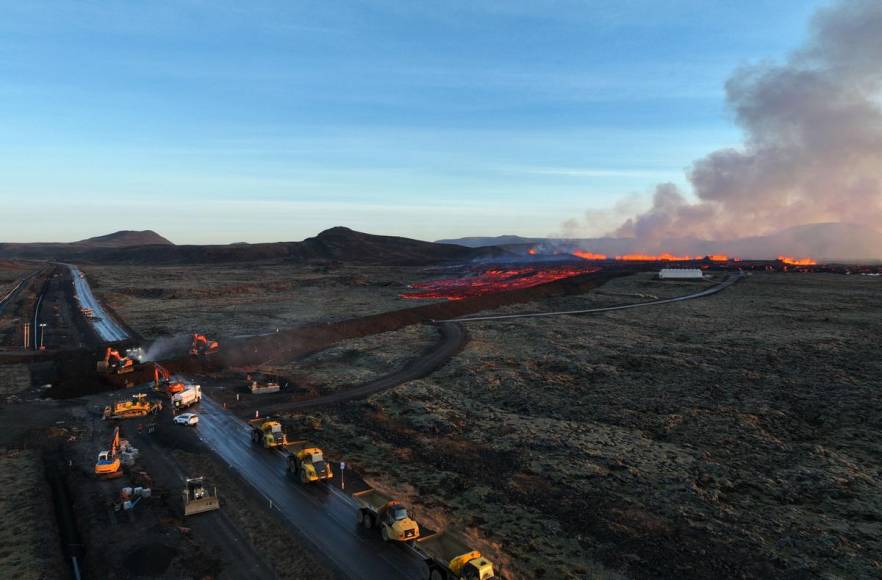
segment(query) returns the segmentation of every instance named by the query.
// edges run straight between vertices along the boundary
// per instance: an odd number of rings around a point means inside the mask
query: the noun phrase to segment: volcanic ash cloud
[[[806,46],[790,55],[784,64],[764,63],[738,69],[726,84],[727,101],[745,135],[742,148],[718,150],[695,162],[688,175],[698,202],[690,203],[673,183],[657,185],[651,209],[628,220],[613,233],[617,237],[634,237],[648,242],[673,237],[695,236],[710,240],[762,234],[806,223],[835,222],[870,225],[878,229],[882,219],[882,48],[882,0],[844,0],[818,12],[812,20],[810,36]]]

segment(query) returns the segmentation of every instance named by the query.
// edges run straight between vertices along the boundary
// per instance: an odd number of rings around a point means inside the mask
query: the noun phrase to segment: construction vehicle
[[[123,356],[115,349],[111,347],[107,347],[103,360],[97,363],[97,372],[113,374],[126,374],[134,371],[134,361],[127,357]]]
[[[281,386],[277,382],[273,382],[261,383],[257,381],[252,381],[249,389],[252,394],[262,394],[275,393],[281,391]]]
[[[379,528],[383,541],[413,541],[419,537],[419,527],[417,523],[410,515],[405,507],[401,502],[382,493],[375,489],[369,489],[364,491],[354,493],[352,496],[358,505],[358,523],[367,528]]]
[[[482,556],[480,552],[470,547],[461,540],[446,532],[439,532],[429,536],[418,538],[414,544],[414,549],[424,560],[428,568],[430,580],[489,580],[495,578],[493,564]]]
[[[114,430],[112,442],[109,450],[100,451],[94,469],[95,475],[103,479],[114,479],[122,476],[123,472],[121,464],[120,451],[120,430],[118,425]]]
[[[269,418],[259,418],[248,421],[252,428],[251,437],[253,442],[259,444],[265,448],[272,448],[287,445],[287,437],[283,430],[280,422]]]
[[[175,409],[182,409],[198,403],[201,401],[201,385],[188,385],[185,389],[171,396],[171,400],[172,404]]]
[[[131,359],[137,363],[142,363],[145,355],[144,349],[140,346],[133,347],[127,348],[125,352],[127,357]]]
[[[162,409],[162,404],[158,401],[155,402],[147,400],[146,394],[134,394],[130,400],[124,401],[117,401],[110,405],[105,407],[103,414],[103,419],[122,419],[143,417],[151,413],[156,414]]]
[[[190,350],[190,355],[195,356],[206,356],[217,352],[220,344],[216,341],[208,339],[203,335],[194,332],[192,344]]]
[[[333,479],[333,473],[329,462],[324,460],[322,450],[316,446],[304,440],[284,444],[283,454],[287,456],[287,471],[298,478],[300,482],[305,484],[319,481]]]
[[[208,489],[202,476],[197,478],[187,478],[185,481],[185,487],[182,491],[183,509],[184,516],[192,515],[220,509],[220,506],[216,488]]]
[[[154,390],[162,393],[171,396],[184,390],[186,386],[183,382],[173,381],[171,373],[159,364],[154,362]]]

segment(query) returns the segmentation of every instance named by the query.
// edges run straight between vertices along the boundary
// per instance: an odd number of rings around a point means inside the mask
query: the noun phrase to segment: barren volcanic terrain
[[[264,263],[150,267],[134,266],[91,266],[83,268],[100,298],[119,312],[126,322],[144,336],[187,334],[197,331],[213,336],[232,336],[260,334],[313,322],[327,322],[415,305],[398,297],[409,282],[426,276],[424,268],[347,265],[305,265],[275,262]]]
[[[882,289],[878,278],[804,273],[756,273],[720,295],[695,301],[603,314],[467,324],[470,343],[438,372],[361,401],[290,416],[290,428],[321,442],[330,456],[344,458],[373,485],[389,489],[415,505],[419,517],[433,526],[461,527],[513,577],[733,577],[870,577],[881,573],[882,496],[876,483],[880,475],[882,345],[875,335],[882,322]],[[347,267],[330,273],[209,267],[189,272],[106,267],[89,269],[102,295],[141,333],[185,331],[187,325],[218,332],[261,332],[270,326],[339,318],[409,306],[396,296],[414,271]],[[347,342],[301,360],[255,368],[290,378],[302,394],[326,394],[392,371],[433,341],[430,329],[413,327]],[[592,293],[503,308],[498,313],[580,309],[688,294],[712,282],[660,282],[645,272],[610,281]],[[165,300],[146,296],[152,286],[169,289]],[[229,292],[239,284],[250,290]]]
[[[822,275],[757,274],[733,290],[707,300],[594,316],[472,324],[470,345],[441,371],[352,407],[314,417],[326,438],[368,476],[409,492],[421,512],[444,513],[454,522],[468,523],[514,558],[510,567],[518,577],[577,577],[611,568],[633,577],[783,576],[870,577],[879,573],[882,496],[876,483],[882,466],[879,444],[882,412],[880,342],[865,339],[882,320],[878,279]],[[658,282],[640,275],[612,281],[590,298],[562,298],[541,308],[570,309],[621,301],[621,296],[660,296],[683,292],[691,284]],[[358,364],[357,349],[347,357]]]

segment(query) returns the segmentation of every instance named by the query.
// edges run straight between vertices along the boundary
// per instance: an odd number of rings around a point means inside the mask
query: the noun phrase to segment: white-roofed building
[[[671,268],[666,268],[659,271],[658,278],[662,280],[700,280],[704,278],[702,271],[699,269]]]

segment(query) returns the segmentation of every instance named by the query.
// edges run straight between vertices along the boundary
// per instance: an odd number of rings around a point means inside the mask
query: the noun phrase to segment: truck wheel
[[[364,512],[362,510],[358,510],[357,515],[357,521],[360,526],[364,526],[364,522],[365,516]]]
[[[430,573],[430,580],[445,580],[444,576],[441,571],[436,568],[433,568]]]
[[[374,522],[373,518],[371,514],[365,514],[364,523],[364,524],[367,529],[371,529],[373,526]]]
[[[301,483],[305,484],[308,483],[307,475],[306,474],[305,470],[301,470],[300,473],[300,479]]]
[[[386,526],[382,526],[381,529],[381,536],[383,541],[385,542],[389,542],[390,540],[389,534]]]

